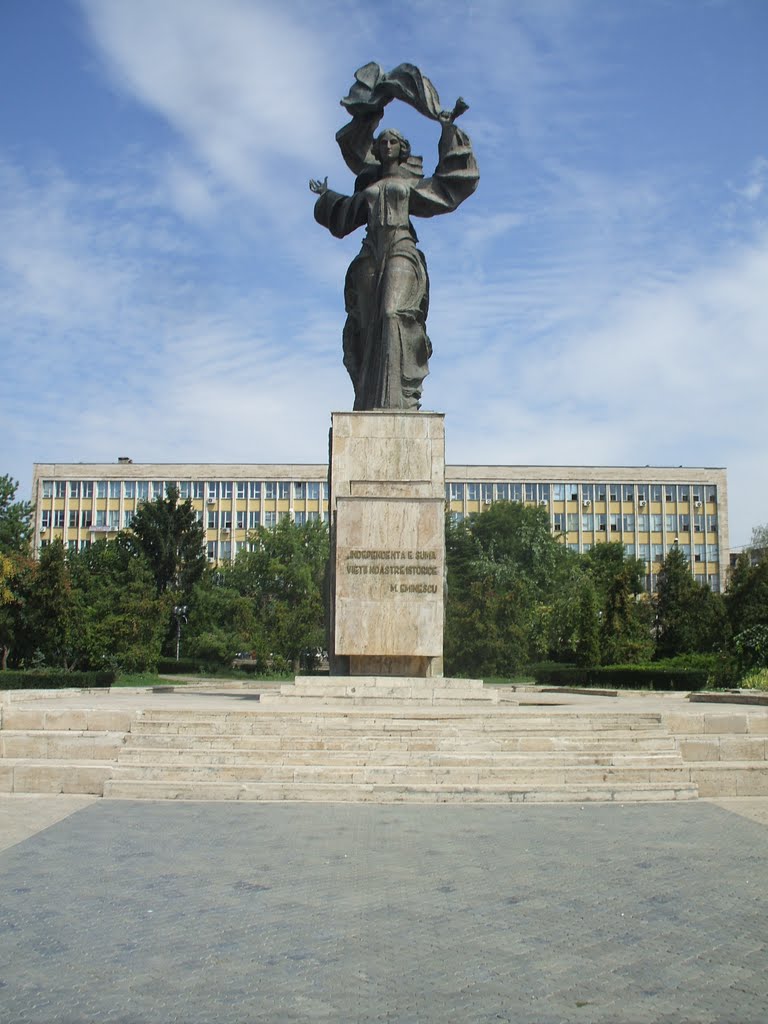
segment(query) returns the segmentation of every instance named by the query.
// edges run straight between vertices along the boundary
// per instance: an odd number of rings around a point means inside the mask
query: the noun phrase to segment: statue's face
[[[401,149],[401,144],[397,136],[389,131],[384,131],[380,137],[378,144],[379,158],[383,162],[399,161]]]

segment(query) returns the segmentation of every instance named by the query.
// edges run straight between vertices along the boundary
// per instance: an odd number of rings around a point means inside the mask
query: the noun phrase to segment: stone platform
[[[691,799],[699,795],[722,797],[768,796],[768,709],[746,705],[692,705],[684,695],[628,694],[614,697],[483,686],[478,681],[418,680],[417,684],[368,678],[300,679],[294,687],[181,690],[172,693],[45,691],[5,693],[0,741],[0,792],[93,794],[118,797],[231,800],[524,803]]]

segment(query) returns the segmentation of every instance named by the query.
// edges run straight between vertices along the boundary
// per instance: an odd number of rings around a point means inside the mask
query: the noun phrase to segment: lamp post
[[[188,606],[184,605],[174,606],[173,613],[176,619],[176,660],[178,663],[180,656],[180,646],[181,626],[182,620],[185,624],[187,621]]]

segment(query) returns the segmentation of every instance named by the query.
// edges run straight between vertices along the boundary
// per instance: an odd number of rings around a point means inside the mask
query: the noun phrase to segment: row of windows
[[[71,529],[101,529],[114,532],[121,528],[120,515],[119,510],[87,510],[70,510],[66,519],[66,525]],[[236,512],[234,521],[237,529],[254,529],[261,525],[272,527],[284,518],[290,516],[289,512],[260,511],[256,510],[248,513]],[[205,512],[198,510],[195,514],[198,522],[204,523],[208,530],[232,529],[233,515],[230,511],[219,512],[212,510]],[[46,530],[52,527],[62,529],[65,525],[65,514],[63,510],[44,510],[41,514],[41,529]],[[317,511],[294,511],[292,519],[298,525],[320,520],[328,522],[328,514]],[[129,528],[135,513],[131,510],[124,510],[121,527]]]
[[[582,532],[591,532],[595,530],[599,532],[646,532],[661,533],[663,528],[668,534],[690,533],[692,523],[694,532],[718,532],[717,514],[696,514],[692,517],[688,514],[674,514],[594,513],[553,513],[553,523],[555,532],[560,532],[566,529],[570,532],[578,531],[580,524]]]
[[[717,487],[712,485],[593,483],[467,483],[455,482],[446,484],[446,497],[452,501],[463,501],[466,492],[467,501],[488,503],[503,500],[533,502],[566,501],[599,502],[607,500],[631,502],[661,502],[663,497],[666,502],[717,502]]]
[[[124,480],[74,481],[42,480],[42,498],[93,498],[130,499],[149,500],[163,497],[170,486],[177,486],[181,499],[222,500],[232,499],[234,493],[239,500],[247,499],[290,500],[292,487],[294,500],[319,500],[328,498],[328,483],[319,481],[239,481],[235,482],[217,481],[182,481],[178,484],[168,481]]]

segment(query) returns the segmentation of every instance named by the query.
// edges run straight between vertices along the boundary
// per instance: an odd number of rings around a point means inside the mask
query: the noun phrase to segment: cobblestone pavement
[[[249,1022],[513,1022],[520,1024],[764,1024],[768,1016],[768,828],[710,803],[508,807],[170,803],[101,800],[0,853],[0,1019],[5,1024],[245,1024]]]

